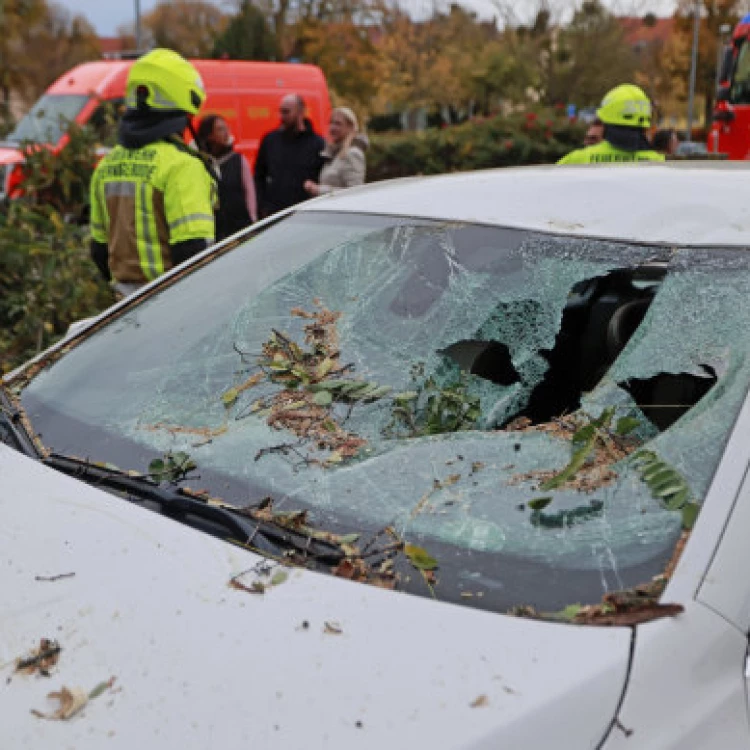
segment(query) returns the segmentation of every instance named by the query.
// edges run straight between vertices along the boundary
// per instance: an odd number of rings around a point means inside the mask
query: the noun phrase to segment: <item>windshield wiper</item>
[[[335,565],[345,558],[345,552],[335,543],[315,538],[301,531],[251,517],[226,506],[211,505],[187,494],[177,486],[157,484],[146,476],[132,476],[115,469],[90,463],[86,461],[56,454],[42,459],[44,464],[99,488],[125,494],[128,500],[155,504],[163,514],[173,519],[228,540],[235,541],[276,556],[291,551],[326,565]],[[218,533],[217,526],[224,533]]]
[[[21,412],[15,407],[2,386],[0,386],[0,442],[32,458],[39,458],[40,455],[31,436],[24,426]]]

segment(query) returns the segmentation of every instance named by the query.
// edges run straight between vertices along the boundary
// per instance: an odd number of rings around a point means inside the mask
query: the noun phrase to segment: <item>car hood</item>
[[[614,718],[627,678],[631,636],[630,629],[585,627],[521,619],[437,602],[298,569],[260,594],[230,587],[230,578],[255,567],[241,579],[250,589],[262,558],[64,476],[0,444],[0,510],[3,520],[0,530],[0,655],[5,747],[146,748],[335,747],[360,748],[406,747],[453,748],[548,747],[580,749],[597,747]],[[49,720],[31,712],[51,713],[56,705],[47,695],[64,687],[91,690],[114,677],[114,682],[66,721]],[[33,650],[43,638],[57,640],[62,650],[49,676],[14,673],[15,660]]]

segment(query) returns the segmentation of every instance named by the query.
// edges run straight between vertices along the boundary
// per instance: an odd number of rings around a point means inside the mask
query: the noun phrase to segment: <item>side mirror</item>
[[[730,94],[731,90],[729,86],[720,86],[718,90],[717,89],[716,100],[718,102],[728,102],[730,99]]]

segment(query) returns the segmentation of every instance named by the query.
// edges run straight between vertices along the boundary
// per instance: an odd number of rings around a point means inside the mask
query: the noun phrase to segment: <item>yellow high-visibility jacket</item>
[[[118,144],[98,165],[93,176],[90,190],[92,239],[108,246],[109,269],[117,282],[141,284],[153,280],[173,266],[170,246],[187,240],[204,239],[211,243],[215,235],[213,210],[216,193],[215,182],[199,157],[169,141],[156,141],[141,148],[129,149]]]
[[[652,150],[628,151],[615,147],[605,140],[597,144],[571,152],[557,162],[557,164],[620,163],[651,161],[665,161],[664,155]]]

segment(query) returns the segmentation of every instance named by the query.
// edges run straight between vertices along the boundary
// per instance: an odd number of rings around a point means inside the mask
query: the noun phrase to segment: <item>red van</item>
[[[252,165],[262,136],[278,125],[278,107],[281,97],[288,93],[300,93],[307,103],[307,114],[318,133],[325,134],[330,114],[330,100],[326,82],[321,69],[313,65],[222,60],[192,60],[202,77],[207,93],[207,99],[199,115],[218,114],[225,118],[235,138],[235,148],[247,156]],[[66,141],[60,123],[66,120],[73,120],[80,124],[104,125],[104,102],[119,105],[124,101],[126,78],[134,60],[103,60],[78,65],[55,81],[0,145],[0,198],[13,197],[20,187],[22,154],[17,148],[22,142],[29,141],[51,145],[55,149],[63,148]]]

